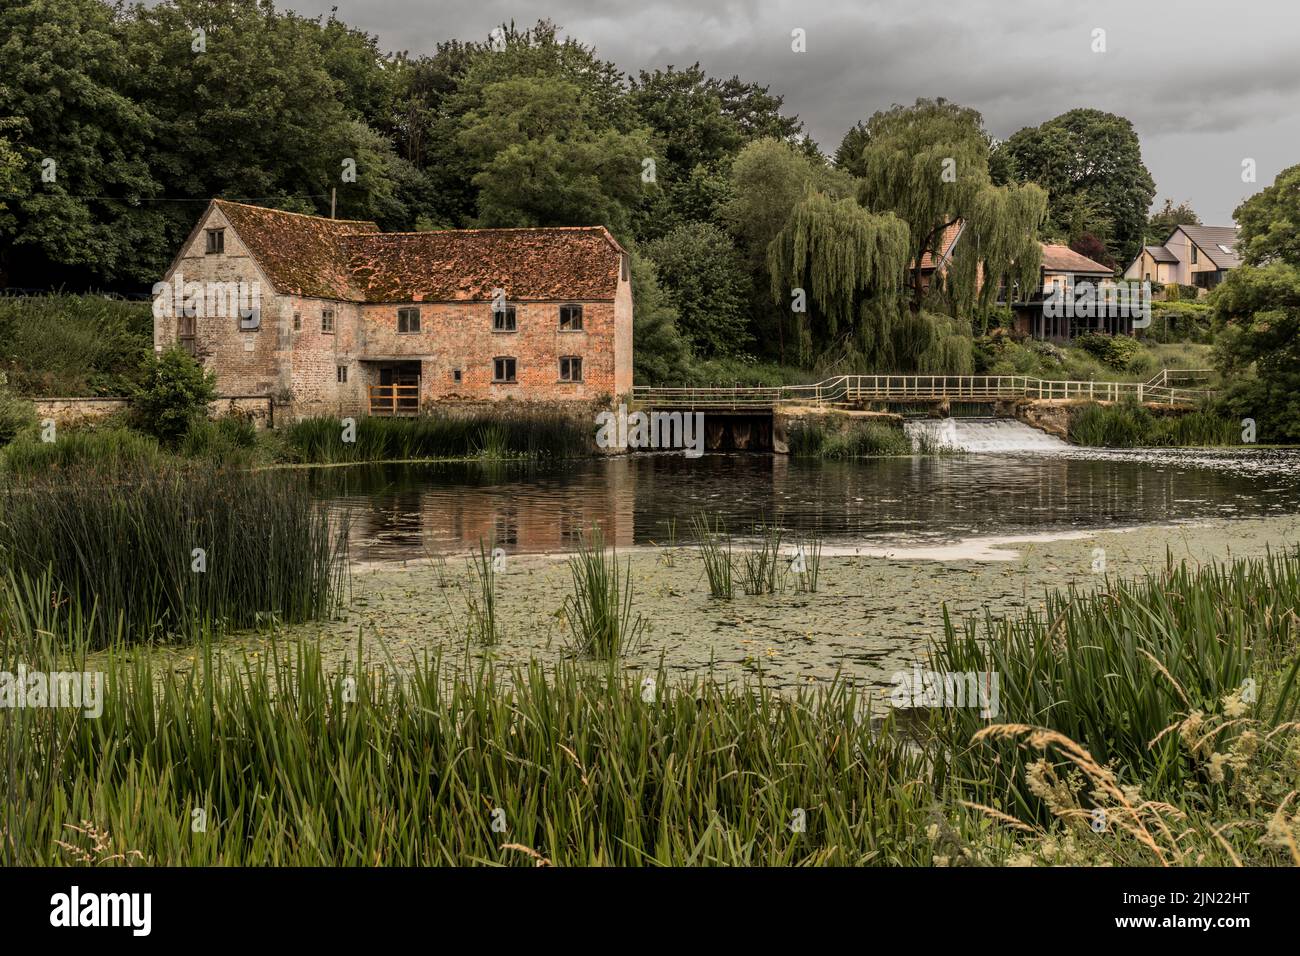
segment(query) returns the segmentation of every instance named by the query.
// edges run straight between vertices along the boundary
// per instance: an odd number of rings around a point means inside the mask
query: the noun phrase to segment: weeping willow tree
[[[774,301],[792,301],[801,362],[810,364],[815,342],[823,346],[837,340],[856,339],[864,355],[877,356],[886,342],[892,341],[893,321],[898,315],[898,294],[909,254],[908,225],[892,214],[873,215],[851,198],[833,199],[823,193],[810,190],[792,210],[783,228],[768,246],[767,257]]]
[[[913,107],[897,107],[874,114],[862,127],[862,156],[855,168],[861,172],[858,197],[865,209],[876,214],[892,213],[908,225],[909,260],[907,282],[910,293],[908,308],[914,316],[921,313],[928,289],[922,263],[927,252],[937,264],[944,254],[943,240],[948,227],[960,228],[960,236],[942,270],[942,281],[933,285],[945,295],[952,318],[986,316],[1002,281],[1029,291],[1038,280],[1041,256],[1037,233],[1047,211],[1047,194],[1035,184],[994,186],[989,173],[990,141],[977,111],[941,100],[920,99]]]

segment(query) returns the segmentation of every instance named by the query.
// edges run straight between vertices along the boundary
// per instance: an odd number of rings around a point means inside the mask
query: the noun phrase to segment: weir
[[[1051,454],[1069,450],[1071,446],[1065,441],[1013,419],[967,419],[946,418],[912,421],[907,422],[904,427],[915,448],[926,439],[933,446],[939,446],[972,453],[1028,453]]]

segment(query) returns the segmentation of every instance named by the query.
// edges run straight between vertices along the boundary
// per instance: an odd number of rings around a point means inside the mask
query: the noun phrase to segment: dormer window
[[[205,254],[220,254],[224,252],[224,229],[219,228],[206,230],[206,239]]]

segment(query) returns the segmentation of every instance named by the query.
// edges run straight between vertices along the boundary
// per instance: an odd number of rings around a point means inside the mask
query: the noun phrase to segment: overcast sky
[[[1189,200],[1206,224],[1228,224],[1239,201],[1271,183],[1280,170],[1300,162],[1300,2],[1296,0],[1183,0],[1171,4],[1139,0],[897,0],[554,0],[541,4],[488,0],[281,0],[280,4],[312,16],[338,6],[341,20],[378,36],[385,49],[427,53],[443,38],[484,39],[496,24],[511,20],[524,27],[545,16],[627,71],[700,62],[709,73],[769,84],[827,152],[832,152],[846,129],[878,109],[939,95],[982,111],[987,129],[1000,138],[1080,106],[1126,115],[1136,125],[1145,161],[1157,182],[1157,199]],[[806,53],[791,52],[791,30],[806,30]],[[1242,182],[1244,158],[1257,161],[1257,182]],[[1105,29],[1106,52],[1093,53],[1093,30]]]

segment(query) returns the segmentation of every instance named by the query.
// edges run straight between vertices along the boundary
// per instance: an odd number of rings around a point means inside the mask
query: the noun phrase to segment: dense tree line
[[[694,363],[761,357],[804,368],[969,369],[972,334],[988,323],[999,282],[1031,281],[1038,264],[1037,237],[1097,245],[1116,262],[1131,256],[1144,237],[1153,190],[1130,123],[1112,115],[1079,109],[998,143],[987,133],[977,112],[939,99],[891,109],[854,122],[832,158],[825,156],[770,88],[740,79],[709,76],[699,64],[627,74],[545,20],[525,29],[506,23],[484,39],[443,41],[429,56],[390,52],[335,17],[310,19],[276,9],[270,0],[169,0],[149,6],[88,0],[11,0],[0,12],[0,282],[16,286],[139,289],[158,279],[209,197],[219,196],[303,212],[328,213],[333,190],[339,217],[373,219],[385,230],[604,223],[634,252],[638,376],[681,380]],[[938,255],[945,226],[959,220],[966,231],[944,279],[929,285],[915,268],[925,254]]]

